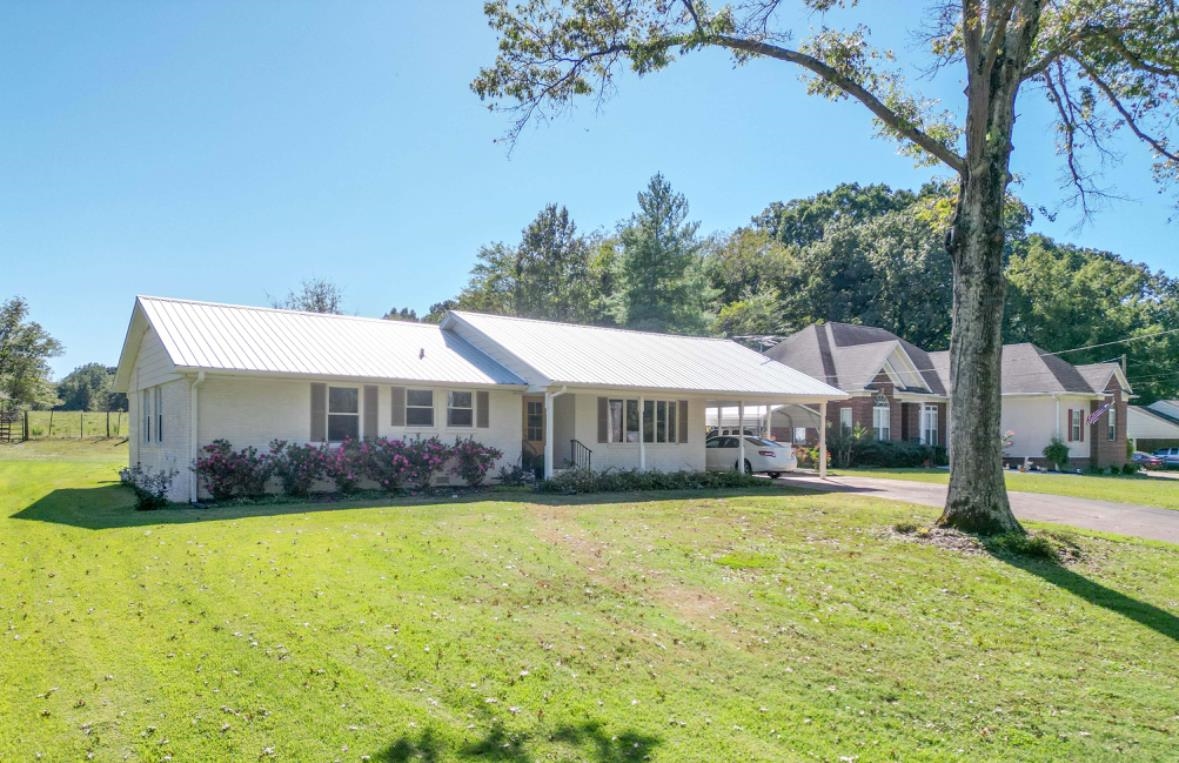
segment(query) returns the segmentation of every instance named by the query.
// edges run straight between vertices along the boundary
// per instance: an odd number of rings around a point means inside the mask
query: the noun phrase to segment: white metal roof
[[[471,329],[537,373],[524,373],[518,366],[513,369],[531,384],[565,384],[585,387],[659,389],[716,394],[826,399],[847,397],[844,392],[730,340],[651,333],[452,311],[442,325],[468,336]]]
[[[437,325],[141,296],[136,302],[159,335],[173,363],[180,369],[364,379],[414,381],[478,385],[523,385],[523,381],[451,332],[443,331]]]

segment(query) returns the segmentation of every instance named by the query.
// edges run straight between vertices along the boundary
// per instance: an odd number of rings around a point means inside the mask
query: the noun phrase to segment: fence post
[[[26,409],[23,413],[23,419],[24,425],[22,435],[22,442],[26,442],[30,439],[29,420],[29,411]]]
[[[106,437],[108,440],[111,436],[110,421],[110,411],[109,408],[106,412]]]
[[[85,412],[83,409],[80,413],[80,433],[79,440],[84,439],[84,420]]]
[[[50,412],[47,439],[52,439],[53,433],[53,425],[54,411],[51,407]]]

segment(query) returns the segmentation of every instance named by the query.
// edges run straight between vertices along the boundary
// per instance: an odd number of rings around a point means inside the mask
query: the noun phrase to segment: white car
[[[791,446],[754,436],[746,435],[744,444],[745,458],[744,471],[749,474],[766,474],[772,479],[797,468],[797,459]],[[738,469],[739,444],[737,436],[716,436],[706,440],[706,468],[713,471],[734,470]]]

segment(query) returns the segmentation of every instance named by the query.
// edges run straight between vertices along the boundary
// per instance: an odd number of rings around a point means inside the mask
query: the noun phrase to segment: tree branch
[[[796,64],[805,68],[859,101],[886,125],[936,158],[961,175],[966,173],[965,159],[902,118],[861,85],[820,60],[806,54],[760,41],[723,35],[715,35],[705,39],[725,48]]]
[[[1127,110],[1111,87],[1098,76],[1094,69],[1078,58],[1070,56],[1102,92],[1111,105],[1116,109],[1135,136],[1148,145],[1160,155],[1173,162],[1179,163],[1179,153],[1168,150],[1164,143],[1144,132],[1139,126],[1131,113]]]

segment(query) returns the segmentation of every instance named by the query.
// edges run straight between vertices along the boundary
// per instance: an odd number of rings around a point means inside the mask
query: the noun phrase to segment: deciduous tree
[[[0,406],[47,406],[57,404],[57,399],[49,379],[50,371],[47,360],[61,354],[63,346],[38,323],[29,320],[28,303],[22,297],[12,297],[0,307]]]
[[[1173,145],[1176,113],[1174,93],[1179,81],[1179,28],[1171,0],[965,0],[936,4],[931,15],[931,52],[938,67],[959,67],[965,95],[955,114],[944,110],[909,86],[891,64],[892,54],[873,48],[864,25],[843,25],[826,11],[843,6],[839,19],[854,18],[853,3],[836,0],[752,0],[713,7],[699,0],[567,0],[489,0],[484,9],[499,40],[498,57],[473,80],[474,92],[516,115],[508,136],[513,140],[530,120],[543,120],[566,111],[580,96],[609,94],[619,71],[628,66],[640,76],[664,69],[678,56],[707,46],[730,50],[739,64],[754,57],[781,62],[803,72],[811,94],[860,103],[874,117],[882,135],[895,139],[918,160],[950,169],[959,188],[946,244],[953,267],[951,480],[941,524],[984,533],[1020,530],[1007,501],[1001,465],[999,406],[1003,303],[1004,203],[1008,184],[1017,98],[1024,89],[1047,98],[1059,115],[1059,148],[1069,180],[1083,206],[1094,192],[1093,178],[1083,162],[1119,129],[1139,139],[1154,155],[1156,177],[1171,182],[1179,173],[1179,155]],[[817,30],[796,42],[794,26],[806,23]]]

